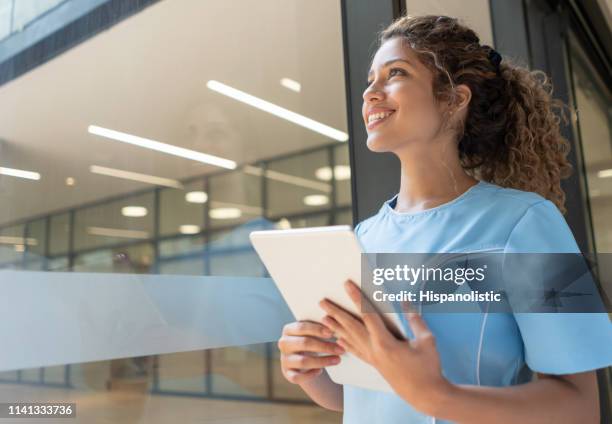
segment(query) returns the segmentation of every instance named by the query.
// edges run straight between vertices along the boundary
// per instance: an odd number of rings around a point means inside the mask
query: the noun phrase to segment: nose
[[[380,101],[385,98],[385,93],[381,90],[376,82],[371,83],[364,91],[363,96],[363,100],[368,103]]]

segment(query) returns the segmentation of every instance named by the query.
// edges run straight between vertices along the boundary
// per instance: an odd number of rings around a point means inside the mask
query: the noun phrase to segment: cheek
[[[399,107],[398,123],[405,132],[418,136],[424,136],[431,135],[438,127],[440,123],[440,116],[431,93],[416,89],[409,92],[404,91],[398,96],[397,103]]]

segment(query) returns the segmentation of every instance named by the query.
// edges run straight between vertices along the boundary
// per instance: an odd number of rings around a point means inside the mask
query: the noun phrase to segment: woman
[[[508,64],[490,47],[481,45],[476,34],[455,19],[443,16],[401,17],[382,32],[363,97],[363,117],[368,133],[367,146],[374,152],[392,152],[401,160],[401,183],[399,193],[384,203],[377,214],[357,224],[355,232],[366,252],[449,252],[474,251],[579,253],[579,249],[563,217],[565,199],[559,183],[572,170],[566,159],[569,144],[560,134],[549,85],[543,74]],[[407,311],[404,316],[410,341],[395,340],[377,314],[352,315],[325,299],[320,304],[327,314],[322,323],[299,322],[286,325],[279,344],[283,376],[299,385],[315,402],[328,409],[344,412],[345,423],[413,423],[436,422],[485,423],[599,423],[599,408],[595,369],[612,364],[612,326],[606,314],[523,314],[517,313],[423,314]],[[338,364],[347,351],[376,367],[396,393],[384,393],[333,383],[323,368]],[[349,280],[344,286],[355,303],[360,304],[360,290]],[[334,334],[336,343],[328,340]]]

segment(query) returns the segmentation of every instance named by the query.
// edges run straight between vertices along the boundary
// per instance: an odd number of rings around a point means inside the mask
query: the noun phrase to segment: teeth
[[[376,120],[384,119],[385,118],[394,112],[389,111],[391,112],[382,112],[368,115],[368,123],[370,123]]]

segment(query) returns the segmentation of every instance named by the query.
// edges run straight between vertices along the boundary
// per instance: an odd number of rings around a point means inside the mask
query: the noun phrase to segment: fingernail
[[[324,329],[323,332],[324,336],[328,337],[332,337],[333,336],[333,332],[329,329]]]
[[[329,361],[333,364],[338,364],[340,362],[340,358],[336,357],[333,358]]]
[[[346,351],[340,346],[338,346],[334,348],[334,352],[340,354],[344,353]]]

